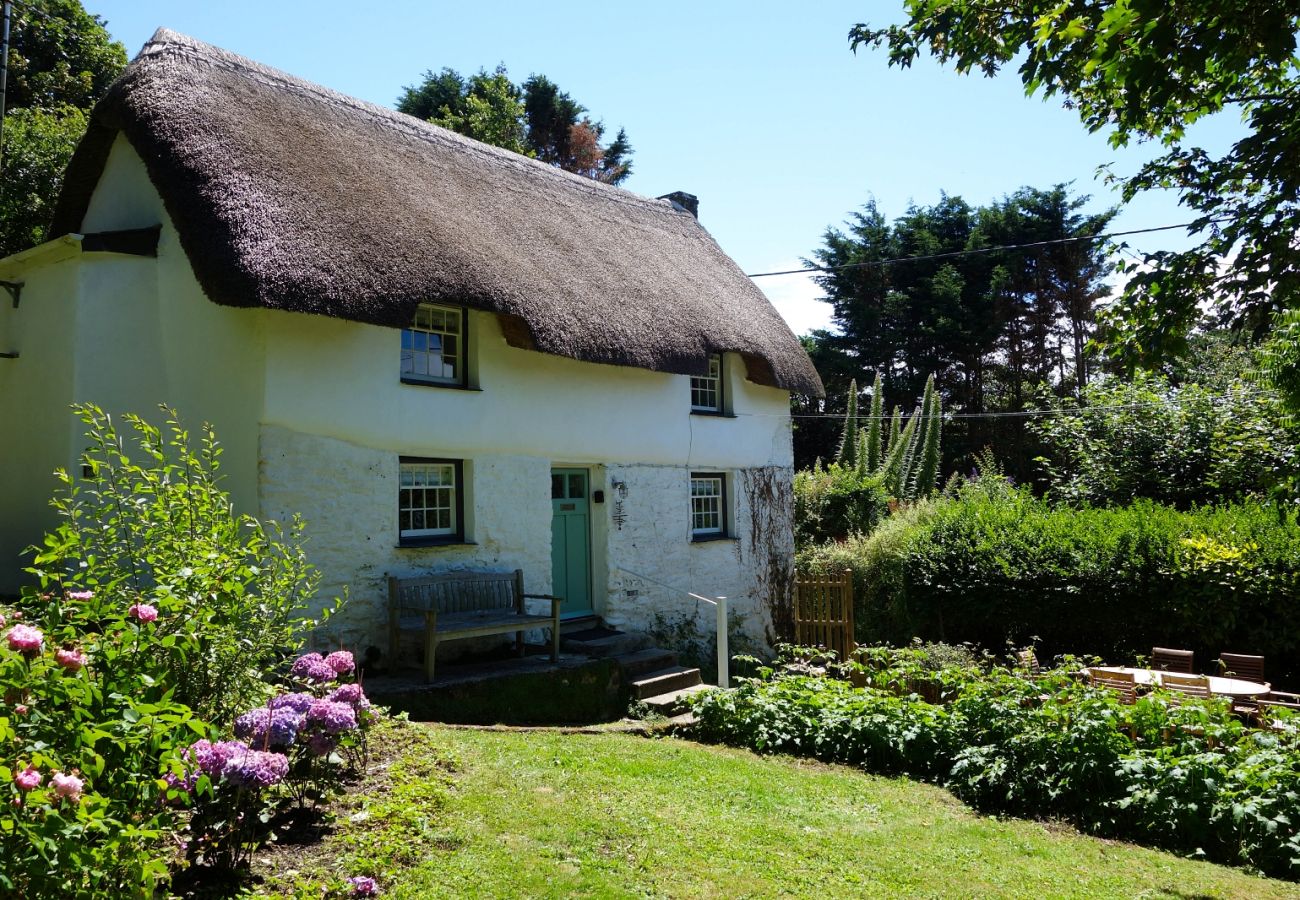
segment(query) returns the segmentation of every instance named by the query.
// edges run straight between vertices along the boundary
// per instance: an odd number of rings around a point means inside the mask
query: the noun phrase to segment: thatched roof
[[[510,343],[576,359],[685,374],[703,374],[711,351],[743,353],[752,380],[820,397],[823,387],[802,347],[768,301],[688,212],[565,172],[381,107],[350,98],[161,28],[100,102],[70,166],[53,233],[77,232],[117,132],[121,131],[144,161],[205,293],[216,303],[314,313],[397,327],[408,324],[419,302],[453,302],[500,314]]]

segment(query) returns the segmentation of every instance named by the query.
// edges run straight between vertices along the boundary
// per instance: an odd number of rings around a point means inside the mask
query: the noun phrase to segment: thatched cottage
[[[385,575],[452,569],[523,570],[528,591],[564,595],[566,615],[593,614],[616,626],[712,638],[711,619],[684,592],[730,597],[733,643],[766,644],[789,587],[792,553],[790,392],[821,395],[819,376],[780,316],[696,220],[688,194],[653,200],[597,183],[303,81],[170,31],[160,30],[101,101],[69,170],[49,243],[0,261],[14,303],[0,303],[0,413],[10,432],[0,446],[0,591],[14,590],[19,551],[50,525],[51,470],[73,469],[82,444],[67,405],[90,400],[112,411],[150,412],[164,400],[191,422],[212,421],[225,447],[227,486],[238,508],[272,519],[301,513],[309,526],[309,555],[325,575],[325,590],[348,588],[352,600],[342,640],[383,646]]]

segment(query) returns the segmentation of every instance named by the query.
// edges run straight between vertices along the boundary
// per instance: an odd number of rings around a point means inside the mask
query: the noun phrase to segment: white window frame
[[[403,457],[399,460],[398,507],[398,521],[399,543],[406,544],[449,543],[463,540],[464,499],[463,464],[462,460]],[[431,514],[434,522],[430,526]]]
[[[709,356],[709,370],[707,376],[690,376],[691,401],[691,412],[720,415],[723,411],[723,365],[722,354],[716,353]]]
[[[722,472],[691,472],[690,477],[690,523],[692,540],[697,541],[728,537],[727,475]],[[697,494],[697,486],[708,491]]]
[[[399,372],[402,382],[410,383],[462,387],[466,382],[467,318],[464,308],[422,302],[417,309],[411,324],[402,330]],[[428,374],[430,363],[435,360],[444,371],[436,374]],[[424,363],[425,373],[417,373],[420,361]],[[452,344],[452,352],[447,352],[448,344]],[[445,371],[450,366],[451,374]]]

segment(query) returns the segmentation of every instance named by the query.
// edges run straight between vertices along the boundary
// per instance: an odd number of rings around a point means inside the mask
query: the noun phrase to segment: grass
[[[1300,897],[1300,886],[1135,846],[1083,836],[1064,826],[979,816],[939,788],[799,759],[756,756],[746,751],[630,735],[460,731],[411,725],[389,739],[389,748],[404,746],[379,783],[349,798],[340,820],[346,824],[299,864],[299,874],[286,878],[283,861],[268,894],[320,898],[324,870],[380,876],[387,897],[819,897],[823,896],[1178,897]]]

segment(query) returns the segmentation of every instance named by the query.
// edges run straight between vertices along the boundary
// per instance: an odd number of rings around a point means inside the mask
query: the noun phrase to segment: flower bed
[[[873,772],[904,774],[941,784],[979,810],[1067,820],[1094,834],[1126,838],[1220,861],[1242,864],[1271,875],[1300,880],[1300,739],[1295,731],[1263,731],[1244,728],[1222,701],[1176,703],[1156,692],[1127,707],[1110,693],[1079,682],[1074,660],[1035,678],[998,668],[965,667],[918,673],[915,652],[876,649],[865,664],[852,666],[867,686],[859,688],[836,678],[776,674],[769,670],[733,690],[706,693],[695,703],[700,737],[773,753],[790,753],[861,766]],[[938,688],[945,703],[929,703],[905,688],[921,674]]]

